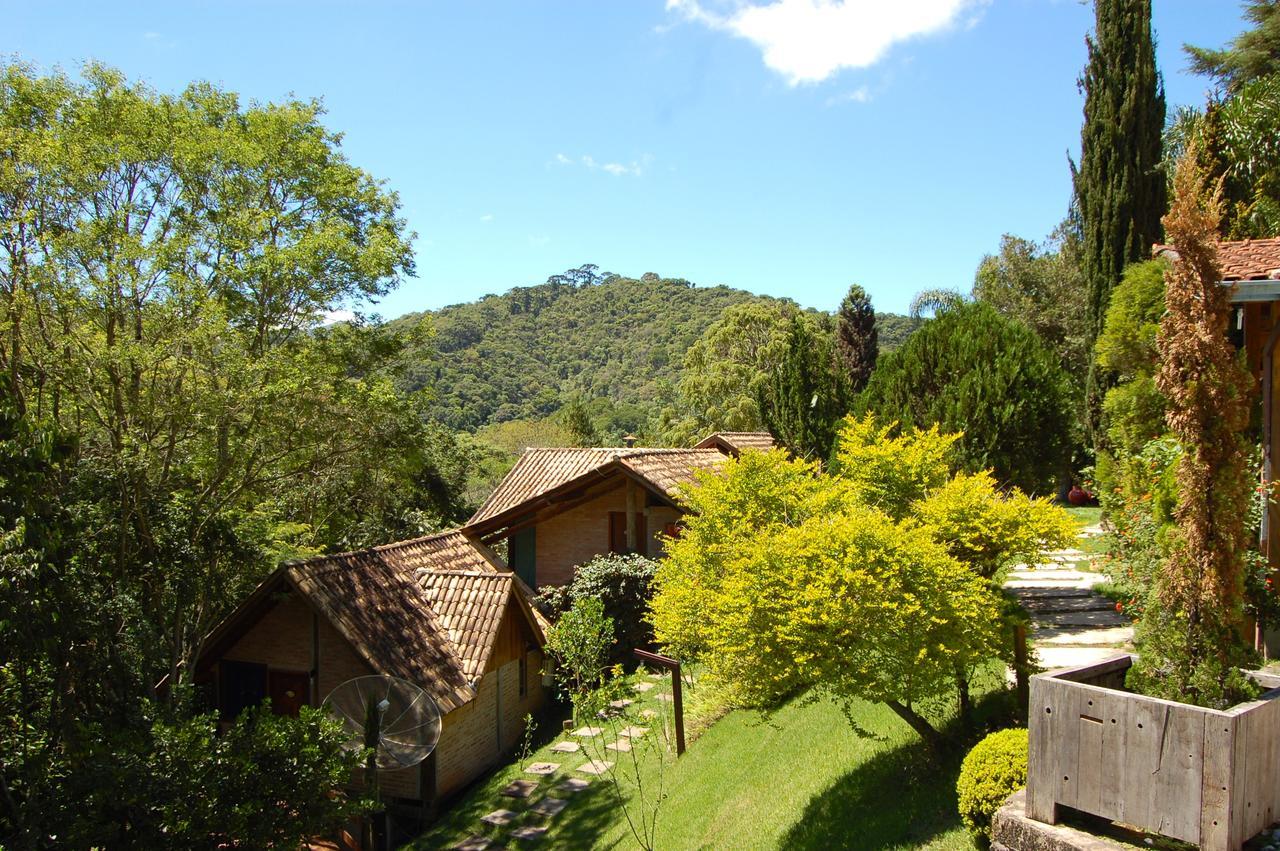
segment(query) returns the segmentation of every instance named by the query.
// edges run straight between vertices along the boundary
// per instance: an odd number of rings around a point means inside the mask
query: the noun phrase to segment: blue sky
[[[851,282],[867,286],[878,309],[904,311],[914,293],[927,287],[969,288],[976,265],[1006,231],[1039,240],[1061,220],[1069,199],[1068,151],[1077,151],[1082,102],[1076,87],[1093,10],[1076,0],[551,0],[496,2],[186,2],[74,3],[1,0],[0,52],[72,72],[86,59],[102,60],[165,91],[205,78],[256,100],[321,97],[349,158],[397,190],[415,239],[418,273],[374,309],[386,317],[478,298],[585,263],[637,277],[646,271],[792,298],[807,306],[833,310]],[[1155,0],[1155,30],[1170,105],[1202,102],[1207,83],[1186,73],[1181,44],[1221,45],[1243,28],[1236,0]]]

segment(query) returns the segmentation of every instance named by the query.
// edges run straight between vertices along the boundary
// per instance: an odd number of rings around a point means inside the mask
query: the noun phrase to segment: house
[[[542,673],[546,622],[530,607],[532,593],[489,548],[456,530],[378,547],[289,563],[274,572],[206,638],[195,676],[225,721],[269,696],[273,712],[296,715],[302,705],[319,705],[336,686],[356,676],[387,673],[419,685],[434,699],[444,719],[436,751],[419,766],[380,774],[381,794],[392,808],[421,814],[436,801],[458,791],[513,749],[521,739],[525,714],[536,712],[544,700]]]
[[[726,460],[746,449],[768,449],[774,444],[768,433],[715,433],[691,449],[645,448],[528,448],[463,530],[488,544],[506,540],[508,565],[531,587],[568,584],[576,567],[601,554],[634,552],[650,557],[661,556],[663,535],[674,535],[683,513],[674,496],[679,485],[693,482],[698,472],[718,469]]]

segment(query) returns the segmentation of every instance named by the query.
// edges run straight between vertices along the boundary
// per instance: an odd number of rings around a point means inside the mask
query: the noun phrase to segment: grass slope
[[[956,813],[955,782],[962,754],[944,758],[932,758],[905,724],[885,707],[856,701],[851,708],[852,719],[868,735],[857,735],[838,706],[833,701],[796,699],[766,718],[749,711],[731,711],[703,732],[679,761],[667,761],[660,788],[667,797],[658,817],[657,849],[822,849],[840,847],[884,851],[931,849],[938,851],[972,851],[973,846]],[[571,798],[568,808],[552,821],[543,847],[623,849],[636,847],[609,784],[597,780],[589,790]],[[499,807],[520,810],[526,805],[498,795],[504,785],[522,775],[517,765],[507,766],[473,788],[415,848],[446,848],[468,835],[484,834],[478,818]],[[558,740],[553,729],[529,760],[562,763],[561,775],[568,776],[587,756],[551,754],[548,747]],[[641,775],[649,796],[658,789],[658,757],[651,751],[639,757]],[[655,690],[633,708],[658,707]],[[514,846],[518,843],[490,830],[486,834]],[[551,789],[555,781],[548,781],[529,804]],[[691,705],[700,710],[699,699],[696,688]],[[528,816],[517,823],[542,824]],[[986,700],[990,712],[997,700]]]

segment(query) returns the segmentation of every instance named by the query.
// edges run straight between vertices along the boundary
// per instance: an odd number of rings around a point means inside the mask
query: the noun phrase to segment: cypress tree
[[[837,350],[848,374],[850,387],[854,393],[860,392],[865,386],[875,368],[878,352],[878,335],[875,313],[869,296],[861,286],[854,284],[850,288],[838,311],[836,337]]]
[[[1153,244],[1161,239],[1161,218],[1166,208],[1166,176],[1160,171],[1165,105],[1163,85],[1156,67],[1151,25],[1151,0],[1095,0],[1095,34],[1087,39],[1089,60],[1078,83],[1085,96],[1080,165],[1074,172],[1075,192],[1083,229],[1082,269],[1088,296],[1088,340],[1090,351],[1102,327],[1111,293],[1128,263],[1148,258]],[[1106,379],[1091,365],[1086,391],[1090,428],[1096,443],[1100,437],[1099,420]]]
[[[758,405],[765,425],[778,441],[800,458],[827,459],[834,444],[838,423],[848,410],[851,397],[847,377],[840,365],[831,334],[813,326],[812,320],[795,315],[788,330],[786,350],[758,389]]]

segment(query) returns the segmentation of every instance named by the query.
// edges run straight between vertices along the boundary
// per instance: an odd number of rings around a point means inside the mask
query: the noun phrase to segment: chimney
[[[636,436],[632,434],[628,434],[621,438],[626,448],[633,448],[637,440]]]

